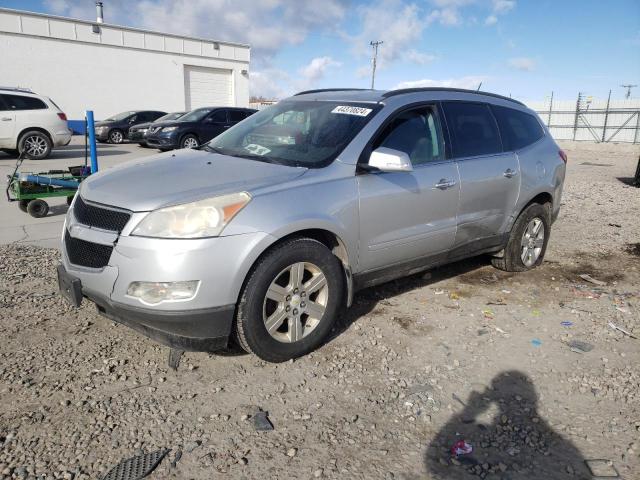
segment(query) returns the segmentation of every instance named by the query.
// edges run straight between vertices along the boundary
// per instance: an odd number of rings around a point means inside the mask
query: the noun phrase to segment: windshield
[[[126,111],[128,112],[123,112],[108,118],[104,121],[118,121],[123,120],[136,112],[132,111]]]
[[[174,112],[165,115],[155,120],[155,122],[158,122],[175,120],[185,115],[185,112]]]
[[[199,121],[214,109],[208,108],[197,109],[189,112],[184,115],[184,116],[180,118],[180,121]]]
[[[284,101],[253,114],[248,118],[209,142],[205,148],[214,152],[234,156],[293,166],[301,166],[311,168],[320,168],[330,164],[379,109],[377,104],[352,104],[341,102],[305,101]]]

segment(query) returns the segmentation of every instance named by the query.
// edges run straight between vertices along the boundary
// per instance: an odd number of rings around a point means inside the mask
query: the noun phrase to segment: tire
[[[200,144],[197,137],[195,135],[191,134],[187,134],[181,139],[180,144],[180,148],[195,148],[199,146]]]
[[[549,207],[535,203],[525,208],[516,220],[510,233],[508,242],[505,248],[503,257],[491,259],[493,266],[501,270],[512,272],[520,272],[532,269],[540,265],[543,261],[550,235],[551,227]]]
[[[119,129],[114,129],[110,131],[108,135],[108,139],[109,143],[116,144],[121,144],[124,140],[125,139],[123,131]]]
[[[20,138],[18,145],[18,149],[20,153],[24,152],[26,158],[34,160],[40,160],[46,158],[50,155],[52,148],[52,142],[48,135],[38,130],[32,130],[24,133]]]
[[[41,218],[45,217],[48,213],[49,209],[49,205],[44,201],[40,199],[35,199],[30,201],[27,207],[27,211],[32,217],[37,218]]]
[[[67,196],[66,198],[66,202],[69,207],[72,203],[74,198],[74,196]]]
[[[28,211],[27,209],[28,205],[30,202],[30,200],[20,200],[18,203],[18,207],[21,211],[26,213]]]
[[[341,263],[324,244],[309,238],[295,238],[278,245],[261,258],[251,271],[243,288],[237,310],[234,333],[237,342],[247,353],[253,353],[263,360],[271,362],[281,362],[307,354],[319,346],[330,331],[343,304],[344,286],[344,276]],[[290,269],[303,272],[299,290],[294,290],[295,284]],[[272,334],[267,329],[266,322],[272,319]],[[316,280],[316,287],[310,286],[310,280]],[[267,299],[267,293],[271,288],[273,293]],[[303,288],[314,288],[309,293]],[[295,314],[300,322],[292,320]],[[325,276],[323,284],[320,275]],[[312,310],[308,309],[312,305],[316,307]],[[296,269],[303,264],[303,269]],[[280,298],[280,302],[272,298]],[[292,327],[298,325],[298,329]]]

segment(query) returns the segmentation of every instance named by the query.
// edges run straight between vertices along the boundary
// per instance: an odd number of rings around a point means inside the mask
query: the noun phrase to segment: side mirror
[[[397,150],[384,147],[379,147],[371,153],[368,164],[368,166],[383,172],[409,172],[413,171],[412,165],[408,155],[404,152]]]

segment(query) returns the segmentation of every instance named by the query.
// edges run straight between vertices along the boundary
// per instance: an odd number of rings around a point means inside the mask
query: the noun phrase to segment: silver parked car
[[[127,163],[97,174],[84,181],[65,219],[59,281],[62,293],[76,306],[85,298],[95,303],[102,314],[177,349],[211,351],[226,346],[231,336],[246,350],[268,361],[279,362],[308,353],[323,342],[343,305],[350,305],[356,290],[473,255],[492,254],[495,267],[509,271],[525,271],[542,263],[553,222],[558,215],[567,159],[534,112],[515,100],[488,93],[430,88],[389,91],[338,89],[303,92],[249,117],[197,150],[182,150]]]

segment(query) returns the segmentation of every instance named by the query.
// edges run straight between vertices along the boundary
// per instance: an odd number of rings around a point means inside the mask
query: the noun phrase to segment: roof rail
[[[0,86],[0,90],[10,91],[14,91],[28,93],[34,93],[31,89],[19,87],[12,87],[4,86]]]
[[[361,91],[368,90],[370,89],[356,88],[328,88],[324,89],[317,89],[298,92],[293,96],[297,96],[307,94],[326,92],[350,91]]]
[[[488,96],[513,102],[523,106],[527,106],[525,104],[512,98],[493,93],[481,91],[456,88],[438,87],[425,87],[421,88],[410,88],[386,91],[382,96],[386,98],[402,94],[425,92],[435,92],[439,91],[465,93]]]

